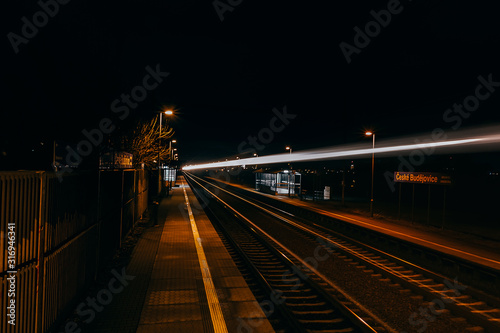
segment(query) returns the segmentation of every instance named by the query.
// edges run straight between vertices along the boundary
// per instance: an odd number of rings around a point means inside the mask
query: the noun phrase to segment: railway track
[[[464,286],[454,279],[441,275],[385,252],[379,250],[371,246],[337,233],[323,225],[306,220],[274,207],[264,202],[235,193],[190,174],[191,179],[224,194],[227,198],[231,197],[252,206],[279,221],[288,228],[299,234],[310,242],[319,242],[324,246],[334,250],[340,258],[376,277],[392,282],[395,286],[399,286],[401,293],[413,293],[422,299],[423,304],[431,309],[435,315],[450,312],[454,315],[465,319],[471,324],[468,329],[472,331],[500,332],[500,310],[497,303],[489,305],[483,299],[491,300],[491,297],[486,297],[483,292]]]
[[[357,314],[363,311],[357,308],[355,313],[347,304],[352,304],[340,293],[325,292],[326,283],[321,278],[310,271],[306,271],[279,249],[279,245],[258,231],[254,225],[211,191],[191,177],[187,179],[198,198],[204,202],[207,213],[212,221],[216,220],[216,226],[237,264],[253,290],[264,311],[277,331],[292,332],[381,332],[388,331],[367,314],[361,316]],[[218,205],[212,200],[207,200],[207,194],[218,201]]]

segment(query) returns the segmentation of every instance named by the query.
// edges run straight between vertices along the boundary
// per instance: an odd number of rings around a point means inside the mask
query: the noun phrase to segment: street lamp
[[[292,154],[292,147],[290,146],[286,146],[285,149],[290,151],[290,154]],[[291,169],[291,165],[289,162],[288,164]]]
[[[178,141],[174,140],[171,140],[169,143],[170,161],[171,160],[172,160],[173,155],[173,151],[177,150],[176,148],[172,149],[172,143],[176,143]]]
[[[173,111],[171,110],[166,110],[164,111],[159,113],[160,117],[159,128],[159,138],[158,155],[158,159],[157,163],[158,167],[158,183],[159,185],[158,192],[161,193],[161,182],[162,178],[160,169],[161,165],[160,154],[161,156],[161,144],[162,124],[162,117],[164,113],[167,117],[169,115],[173,115]]]
[[[159,147],[160,147],[161,143],[162,125],[162,117],[164,113],[166,116],[171,115],[173,115],[173,111],[171,110],[166,110],[164,111],[159,113],[160,117],[159,128]],[[158,155],[158,169],[160,166],[160,148],[159,148]]]
[[[288,175],[288,195],[290,198],[290,189],[291,191],[290,187],[291,177],[290,177],[292,172],[291,171],[290,169],[290,173]],[[292,147],[290,146],[286,146],[285,149],[290,151],[290,154],[292,154]],[[289,162],[288,164],[291,170],[291,165]]]
[[[172,182],[172,172],[171,163],[173,159],[174,161],[174,155],[173,151],[177,150],[176,148],[172,148],[172,143],[176,143],[177,142],[174,138],[174,140],[170,140],[169,145],[169,155],[170,153],[169,160],[168,174],[169,184],[169,192],[172,187],[171,180]]]
[[[375,139],[375,133],[371,132],[372,131],[369,131],[365,132],[366,137],[367,136],[372,136],[372,161],[371,180],[371,190],[370,209],[370,216],[373,217],[373,211],[374,191],[374,159]]]

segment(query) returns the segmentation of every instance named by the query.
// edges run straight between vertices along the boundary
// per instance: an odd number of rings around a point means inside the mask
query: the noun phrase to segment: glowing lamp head
[[[171,110],[166,110],[164,113],[167,115],[173,115],[173,111]]]
[[[374,132],[369,131],[365,132],[365,134],[366,136],[370,136],[374,134],[372,133]]]

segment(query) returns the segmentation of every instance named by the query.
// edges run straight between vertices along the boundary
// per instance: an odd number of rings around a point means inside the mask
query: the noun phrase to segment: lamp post
[[[175,149],[172,150],[172,143],[177,143],[177,140],[173,139],[175,140],[171,140],[169,144],[170,158],[171,161],[173,157],[173,150],[177,150]]]
[[[290,170],[290,171],[288,175],[288,195],[290,198],[290,182],[292,171]],[[292,153],[292,147],[290,146],[286,146],[285,149],[290,151],[290,156]],[[290,162],[289,165],[290,169],[292,170]]]
[[[371,179],[371,190],[370,209],[370,216],[373,217],[373,211],[374,191],[374,159],[375,139],[375,133],[371,132],[372,131],[368,131],[364,134],[367,136],[372,136],[372,160]]]
[[[292,147],[290,146],[286,146],[285,149],[290,151],[290,156],[292,153]],[[288,163],[288,164],[291,170],[291,163]]]
[[[172,149],[172,143],[176,143],[178,141],[174,140],[171,140],[169,143],[169,151],[170,155],[169,162],[169,191],[172,187],[172,183],[171,185],[172,179],[172,174],[171,161],[173,160],[174,156],[173,151],[178,150],[176,149]]]
[[[164,111],[159,113],[160,117],[159,130],[159,136],[158,155],[158,159],[157,163],[158,169],[158,192],[160,195],[162,186],[161,180],[162,182],[161,167],[161,158],[160,160],[161,154],[161,144],[162,124],[162,117],[164,113],[166,116],[174,114],[172,110],[166,110]]]

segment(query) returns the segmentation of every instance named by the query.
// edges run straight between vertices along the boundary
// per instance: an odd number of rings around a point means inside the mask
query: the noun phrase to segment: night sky
[[[55,139],[75,143],[83,139],[82,130],[97,128],[102,118],[111,118],[118,132],[134,125],[137,121],[150,119],[164,107],[174,108],[177,114],[171,123],[176,132],[181,160],[190,163],[234,156],[240,143],[269,125],[275,108],[297,116],[259,154],[284,153],[284,145],[292,145],[295,150],[362,141],[364,129],[375,128],[378,140],[415,133],[427,133],[438,127],[448,130],[453,124],[442,119],[445,111],[474,93],[480,75],[500,82],[500,22],[495,4],[490,1],[463,2],[418,0],[401,2],[391,21],[347,62],[339,45],[342,41],[354,46],[355,26],[363,30],[366,24],[374,19],[370,11],[379,12],[395,5],[395,1],[353,1],[333,2],[220,0],[221,6],[231,6],[231,11],[222,9],[222,22],[212,0],[87,1],[73,0],[59,6],[58,12],[39,28],[37,34],[18,45],[17,55],[9,38],[9,32],[22,36],[23,16],[32,23],[34,14],[42,9],[35,0],[5,3],[1,14],[2,44],[0,147],[0,169],[50,168],[47,164],[40,165],[40,156],[51,154],[47,147]],[[171,73],[122,120],[112,109],[113,101],[142,83],[148,67]],[[500,90],[481,103],[479,109],[462,121],[461,128],[500,122]]]

